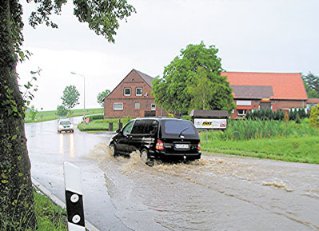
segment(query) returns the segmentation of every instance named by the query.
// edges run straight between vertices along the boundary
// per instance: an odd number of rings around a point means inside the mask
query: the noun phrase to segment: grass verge
[[[292,162],[299,162],[308,163],[319,164],[319,137],[317,136],[315,137],[299,137],[279,138],[263,139],[259,139],[240,141],[224,141],[220,140],[210,141],[206,142],[204,136],[201,140],[202,148],[203,151],[218,153],[231,154],[235,155],[246,156],[269,159],[280,160]]]
[[[43,231],[66,231],[67,229],[66,211],[60,207],[56,205],[48,198],[46,196],[36,192],[34,192],[35,204],[35,209],[38,225],[38,229],[36,230]]]
[[[40,122],[58,119],[59,117],[56,113],[58,112],[55,110],[51,111],[39,111],[36,115],[35,119],[33,121],[29,112],[26,112],[25,121],[27,123],[36,122]],[[86,114],[96,114],[103,113],[103,108],[97,108],[93,109],[85,109],[87,110],[81,109],[77,109],[71,110],[71,117],[82,116]]]
[[[119,119],[106,119],[102,120],[94,120],[88,123],[85,123],[83,122],[78,125],[78,128],[80,131],[95,132],[101,131],[105,131],[109,130],[109,123],[113,123],[113,131],[116,131],[119,127]],[[123,126],[131,119],[127,118],[121,118],[121,122],[123,123]]]

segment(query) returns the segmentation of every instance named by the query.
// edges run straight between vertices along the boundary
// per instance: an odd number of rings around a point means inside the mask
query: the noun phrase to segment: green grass
[[[106,119],[102,120],[94,120],[88,123],[83,123],[83,122],[78,125],[78,129],[81,131],[95,132],[100,131],[107,131],[109,127],[109,123],[112,122],[113,124],[113,131],[115,131],[118,129],[118,125],[119,119]],[[121,122],[123,123],[123,126],[131,119],[127,118],[121,118]]]
[[[65,231],[67,230],[67,226],[66,211],[60,207],[56,205],[49,199],[45,196],[41,194],[35,192],[34,194],[35,202],[35,209],[38,225],[38,229],[36,230],[43,231]]]
[[[229,154],[254,157],[287,161],[293,162],[297,162],[312,163],[319,164],[319,136],[311,136],[309,137],[300,137],[278,138],[258,139],[235,141],[212,140],[206,141],[204,137],[201,138],[201,144],[202,150],[208,152]]]
[[[34,121],[33,119],[32,121],[30,113],[27,112],[25,117],[25,121],[26,123],[35,122],[40,122],[58,119],[60,117],[56,114],[56,110],[52,110],[54,111],[39,111],[36,116]],[[103,113],[103,108],[97,108],[93,109],[86,109],[84,112],[84,109],[75,109],[70,111],[72,112],[70,116],[73,117],[78,116],[82,116],[85,114],[96,114]]]
[[[227,131],[223,132],[217,131],[201,132],[201,143],[203,151],[218,153],[232,154],[237,155],[271,159],[287,161],[310,163],[319,163],[319,130],[309,126],[308,120],[304,120],[300,125],[294,122],[266,121],[231,121],[228,125]]]

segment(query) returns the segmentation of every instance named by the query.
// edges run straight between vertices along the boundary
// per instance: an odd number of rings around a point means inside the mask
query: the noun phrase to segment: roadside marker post
[[[68,162],[64,162],[64,170],[65,192],[65,196],[67,213],[68,223],[68,231],[85,231],[85,224],[83,204],[83,194],[81,184],[81,173],[80,168],[75,165]]]

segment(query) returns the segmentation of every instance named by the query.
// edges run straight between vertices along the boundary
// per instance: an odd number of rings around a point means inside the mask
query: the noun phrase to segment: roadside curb
[[[50,198],[51,202],[52,201],[59,206],[65,209],[66,208],[65,203],[53,194],[46,188],[42,185],[36,180],[32,177],[31,176],[33,186],[35,187],[41,192],[45,195]],[[97,228],[91,223],[86,219],[85,218],[86,230],[91,231],[101,231]]]

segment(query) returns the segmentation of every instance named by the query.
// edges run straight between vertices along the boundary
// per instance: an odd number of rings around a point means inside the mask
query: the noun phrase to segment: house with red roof
[[[307,104],[307,96],[303,81],[300,73],[272,73],[250,72],[224,72],[220,74],[227,78],[233,91],[233,95],[236,106],[232,116],[233,118],[244,117],[249,110],[270,109],[274,111],[281,110],[290,110],[300,108],[305,108]]]
[[[232,114],[232,118],[244,117],[246,113],[252,110],[269,109],[274,111],[281,110],[289,110],[302,108],[306,108],[307,104],[307,96],[303,81],[300,73],[273,73],[251,72],[224,72],[220,74],[227,78],[233,91],[233,95],[236,107]],[[167,114],[164,110],[156,106],[154,99],[151,92],[153,78],[148,75],[137,70],[133,69],[127,75],[104,100],[104,118],[111,118],[157,116],[166,116]]]
[[[165,116],[168,114],[163,110],[156,106],[154,98],[151,92],[152,86],[152,82],[153,78],[148,75],[137,70],[133,69],[124,78],[113,90],[104,100],[104,118],[120,118],[127,117],[134,118],[138,117],[157,116]]]

